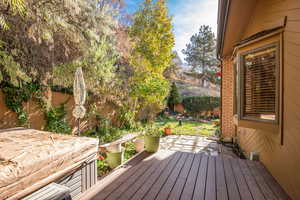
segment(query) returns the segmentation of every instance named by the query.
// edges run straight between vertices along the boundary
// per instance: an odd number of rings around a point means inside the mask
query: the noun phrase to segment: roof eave
[[[217,57],[220,58],[221,58],[222,53],[223,49],[225,33],[226,32],[226,28],[228,17],[229,10],[230,6],[230,0],[219,0],[218,17],[218,23],[217,40]]]

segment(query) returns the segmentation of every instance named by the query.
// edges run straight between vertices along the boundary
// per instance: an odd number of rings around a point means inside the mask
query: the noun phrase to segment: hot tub
[[[96,160],[98,148],[98,139],[58,134],[30,129],[19,128],[0,130],[0,199],[20,199],[30,194],[48,184],[53,182],[61,184],[70,188],[70,193],[73,198],[83,192],[96,183],[97,179],[97,173]]]

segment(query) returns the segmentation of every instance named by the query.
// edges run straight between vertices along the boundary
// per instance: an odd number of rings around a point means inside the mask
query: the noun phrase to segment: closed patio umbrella
[[[83,74],[81,66],[76,69],[75,75],[73,89],[73,93],[75,101],[75,107],[73,111],[73,116],[77,119],[78,123],[78,136],[80,133],[80,118],[81,120],[84,116],[86,112],[84,105],[86,98],[86,89]]]

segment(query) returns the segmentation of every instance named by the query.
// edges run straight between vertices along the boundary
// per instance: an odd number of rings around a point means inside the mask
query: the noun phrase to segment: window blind
[[[277,53],[277,47],[271,47],[269,48],[244,55],[243,63],[244,69],[244,81],[243,96],[244,94],[243,116],[247,118],[251,118],[267,120],[275,120],[276,116],[276,79]]]

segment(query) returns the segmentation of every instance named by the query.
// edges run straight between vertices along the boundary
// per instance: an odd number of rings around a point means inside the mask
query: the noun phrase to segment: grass
[[[215,134],[215,132],[218,128],[213,122],[213,121],[208,122],[192,121],[183,121],[181,127],[177,119],[163,119],[155,121],[155,124],[160,127],[170,126],[172,129],[172,134],[185,135],[191,135],[206,136],[210,136]]]

